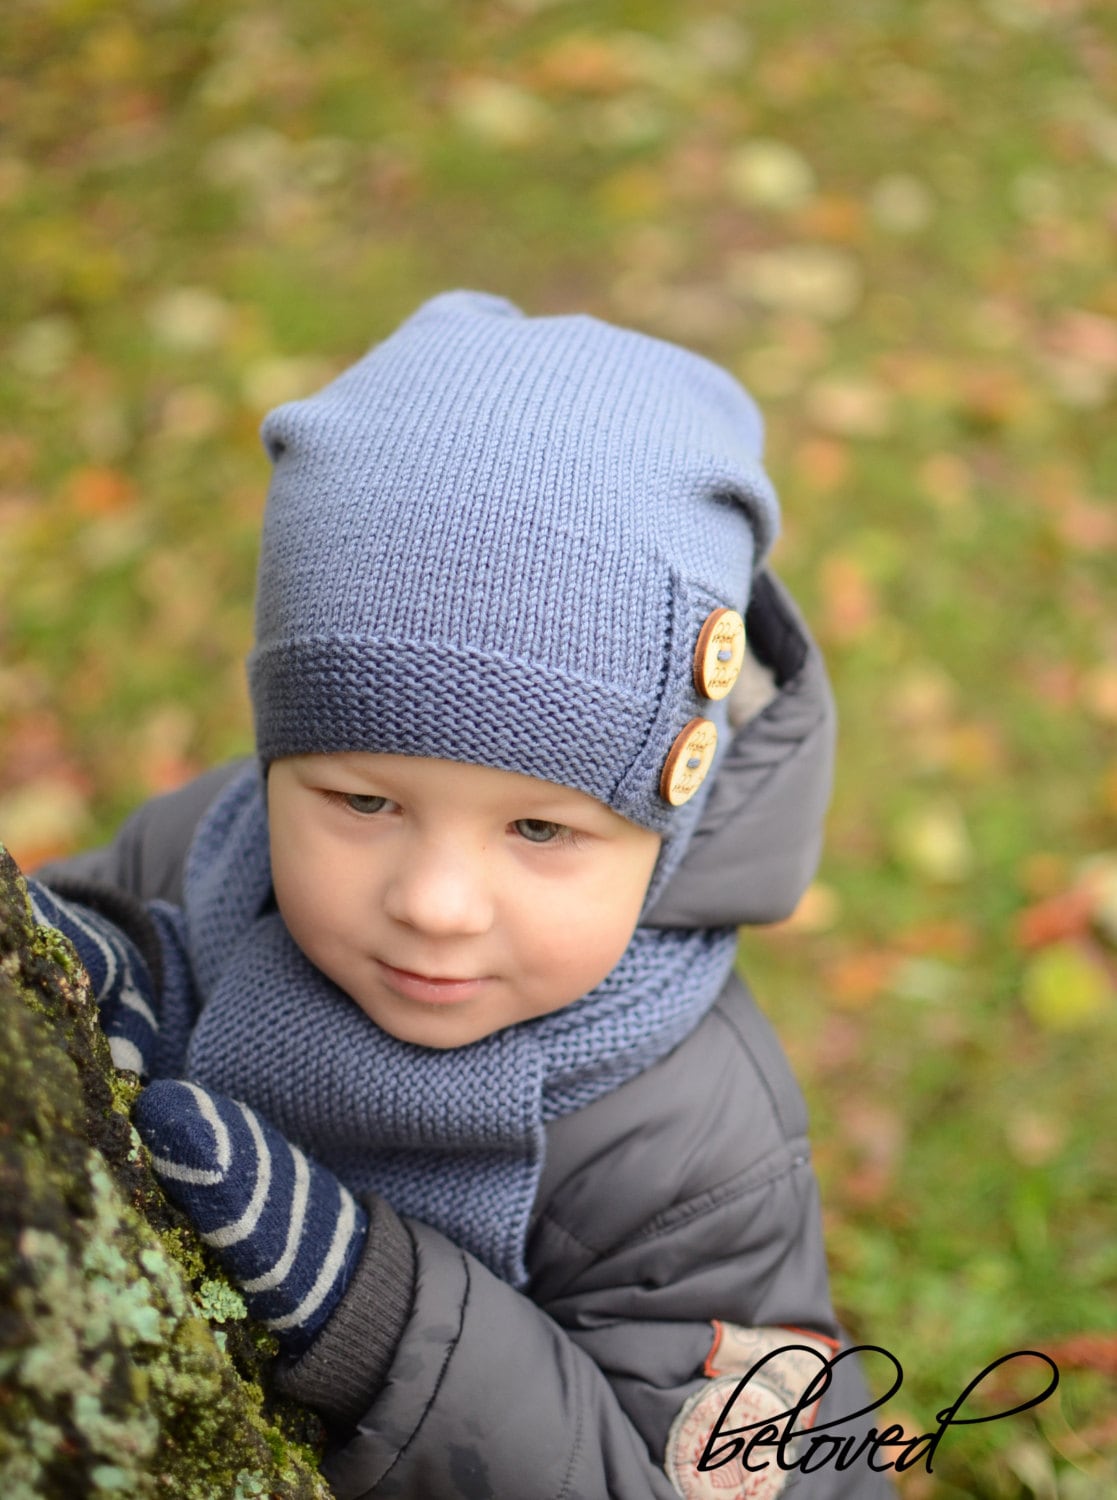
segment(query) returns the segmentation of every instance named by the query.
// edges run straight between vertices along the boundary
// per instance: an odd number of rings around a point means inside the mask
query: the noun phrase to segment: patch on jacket
[[[800,1432],[814,1423],[818,1400],[792,1418],[806,1389],[839,1347],[836,1341],[792,1328],[773,1326],[752,1328],[714,1321],[715,1339],[703,1371],[711,1380],[687,1400],[673,1421],[667,1440],[665,1471],[683,1500],[776,1500],[792,1473],[777,1462],[778,1436],[791,1427]],[[781,1444],[784,1465],[794,1461],[796,1445],[793,1439]]]

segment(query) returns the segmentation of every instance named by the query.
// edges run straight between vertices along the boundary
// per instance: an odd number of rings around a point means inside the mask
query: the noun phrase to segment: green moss
[[[227,1321],[244,1319],[247,1315],[246,1305],[240,1292],[226,1283],[207,1278],[199,1288],[196,1300],[199,1307],[210,1322],[223,1323]]]
[[[314,1449],[322,1430],[309,1415],[266,1400],[263,1394],[275,1340],[244,1318],[244,1305],[180,1215],[163,1198],[127,1114],[139,1086],[133,1076],[114,1072],[85,978],[70,949],[34,927],[18,871],[0,848],[0,1019],[6,1040],[0,1063],[5,1112],[0,1132],[0,1191],[6,1208],[0,1226],[0,1493],[8,1500],[61,1500],[65,1497],[180,1497],[185,1500],[261,1495],[324,1500],[330,1493],[317,1472]]]

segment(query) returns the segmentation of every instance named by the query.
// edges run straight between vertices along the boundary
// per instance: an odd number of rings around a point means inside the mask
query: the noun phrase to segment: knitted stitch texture
[[[724,733],[727,706],[698,694],[691,669],[700,626],[715,607],[746,609],[752,577],[779,527],[776,497],[761,465],[762,422],[750,397],[725,371],[682,348],[584,316],[528,318],[505,299],[456,291],[435,298],[322,392],[269,413],[262,431],[274,468],[261,542],[255,643],[248,666],[260,758],[348,749],[413,754],[490,765],[577,788],[666,838],[649,903],[676,864],[712,777],[683,808],[672,808],[658,792],[662,766],[677,735],[692,717],[710,718]]]
[[[207,1092],[192,1082],[156,1080],[140,1094],[133,1111],[133,1122],[152,1155],[152,1166],[168,1195],[190,1217],[201,1238],[213,1248],[244,1294],[250,1314],[273,1330],[287,1353],[304,1351],[330,1315],[350,1281],[368,1225],[368,1215],[331,1173],[324,1171],[243,1104]]]
[[[136,945],[118,925],[90,907],[69,901],[31,877],[26,882],[35,921],[64,935],[72,944],[88,975],[115,1067],[134,1071],[145,1080],[150,1074],[158,1046],[158,998],[149,968]]]
[[[209,1089],[246,1102],[357,1193],[379,1192],[393,1208],[438,1228],[515,1286],[525,1282],[525,1241],[543,1159],[545,1122],[588,1105],[664,1056],[693,1029],[719,993],[735,960],[736,930],[638,930],[618,965],[593,992],[560,1011],[509,1027],[465,1047],[440,1051],[400,1041],[383,1031],[301,953],[276,911],[264,911],[271,890],[266,811],[258,775],[252,767],[228,785],[199,829],[186,868],[186,908],[202,1011],[187,1052],[186,1075]]]

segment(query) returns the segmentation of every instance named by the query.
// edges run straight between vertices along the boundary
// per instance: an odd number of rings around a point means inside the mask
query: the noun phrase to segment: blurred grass
[[[1114,611],[1117,340],[1117,17],[1102,0],[857,0],[842,7],[518,0],[458,7],[436,0],[225,5],[211,0],[14,0],[0,36],[0,413],[0,828],[25,863],[107,836],[132,805],[251,743],[241,661],[249,643],[256,534],[267,476],[256,427],[270,404],[313,389],[437,289],[468,284],[506,293],[537,313],[581,308],[697,347],[739,373],[763,403],[787,527],[775,559],[825,646],[843,719],[838,780],[821,880],[787,929],[745,935],[743,964],[788,1045],[811,1102],[838,1301],[853,1331],[896,1352],[908,1376],[894,1407],[920,1432],[981,1368],[1016,1347],[1065,1350],[1059,1395],[1031,1414],[950,1433],[928,1475],[907,1475],[906,1496],[1081,1497],[1109,1494],[1117,1477],[1113,1350],[1116,1345],[1114,892],[1084,870],[1117,851],[1117,616]],[[1035,941],[1035,911],[1070,899],[1076,918]]]

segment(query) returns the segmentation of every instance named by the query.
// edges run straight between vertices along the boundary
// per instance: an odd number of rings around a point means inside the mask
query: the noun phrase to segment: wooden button
[[[721,608],[712,612],[705,621],[698,639],[694,661],[694,682],[699,693],[715,701],[725,697],[737,681],[745,657],[745,626],[741,615],[733,609]]]
[[[711,764],[717,744],[717,729],[713,721],[695,717],[678,734],[666,759],[661,776],[660,795],[673,806],[679,806],[687,802],[703,782]]]

